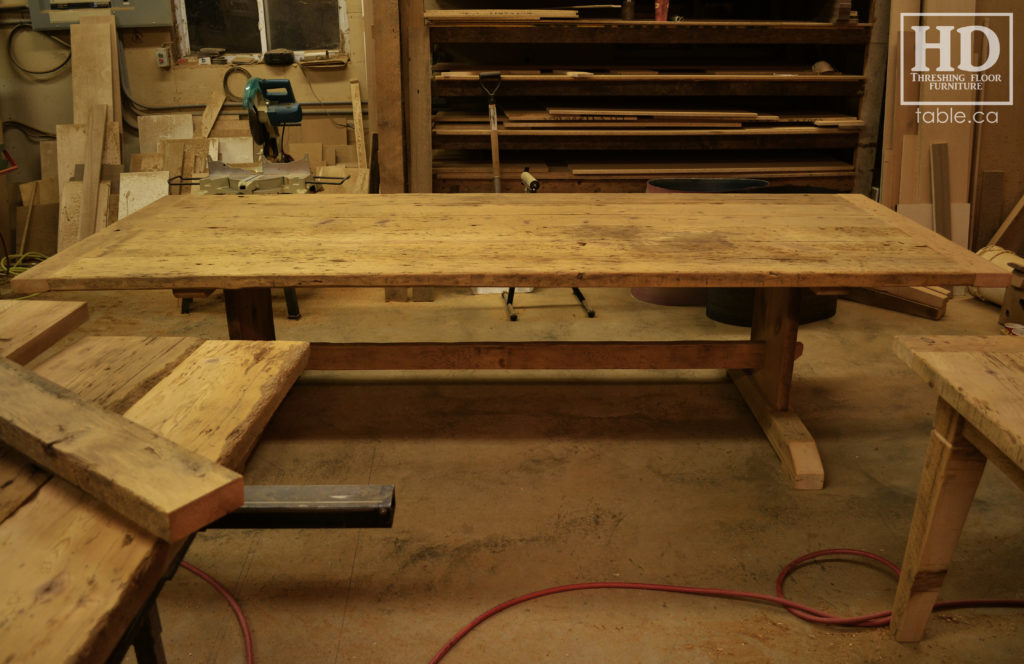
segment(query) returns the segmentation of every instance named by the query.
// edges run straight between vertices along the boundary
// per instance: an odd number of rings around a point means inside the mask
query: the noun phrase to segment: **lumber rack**
[[[245,487],[245,502],[240,508],[209,525],[207,529],[379,528],[390,528],[393,522],[395,507],[394,485],[315,485],[303,486],[285,485],[273,486],[251,485]],[[163,587],[175,574],[194,539],[193,534],[179,548],[165,574],[138,613],[107,660],[107,664],[120,664],[131,647],[139,664],[162,664],[166,662],[161,636],[161,627],[156,601]]]

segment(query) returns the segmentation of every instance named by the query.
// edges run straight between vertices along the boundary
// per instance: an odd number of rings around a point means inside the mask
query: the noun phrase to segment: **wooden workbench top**
[[[53,290],[315,286],[579,286],[602,287],[651,286],[759,286],[1007,285],[1008,273],[863,196],[844,194],[632,194],[448,194],[225,196],[177,196],[164,198],[75,245],[14,279],[11,286],[20,293]]]
[[[1024,337],[999,335],[995,336],[913,336],[897,337],[895,351],[904,361],[932,386],[940,398],[947,402],[1018,467],[1024,469],[1024,410],[1021,406],[1021,396],[1024,392]]]

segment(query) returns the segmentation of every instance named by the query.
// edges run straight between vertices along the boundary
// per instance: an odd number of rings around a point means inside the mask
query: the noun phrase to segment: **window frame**
[[[188,57],[193,55],[190,42],[185,0],[173,0],[175,22],[176,42],[182,57]],[[339,32],[339,48],[326,50],[329,57],[342,57],[349,54],[350,30],[346,0],[337,0]],[[239,56],[258,57],[262,62],[262,57],[269,49],[269,32],[266,20],[266,9],[265,0],[256,0],[258,15],[257,25],[259,32],[261,53],[248,53],[226,52],[224,56]],[[306,50],[295,50],[296,59],[301,61],[307,52]],[[322,55],[326,49],[310,49],[308,53]]]

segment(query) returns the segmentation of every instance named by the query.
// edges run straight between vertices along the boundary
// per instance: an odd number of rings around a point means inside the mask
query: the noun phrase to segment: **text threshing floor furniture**
[[[825,474],[814,440],[790,407],[789,397],[794,361],[802,351],[797,343],[799,288],[831,293],[845,288],[910,285],[1006,285],[1010,277],[997,267],[863,196],[842,194],[682,194],[666,197],[631,194],[548,194],[534,197],[509,194],[399,194],[374,196],[320,195],[313,197],[170,197],[152,204],[14,279],[15,292],[70,290],[224,288],[229,333],[232,339],[275,339],[270,288],[334,286],[663,287],[756,287],[754,319],[749,341],[578,342],[355,344],[313,344],[309,369],[500,369],[727,368],[797,488],[821,488]]]

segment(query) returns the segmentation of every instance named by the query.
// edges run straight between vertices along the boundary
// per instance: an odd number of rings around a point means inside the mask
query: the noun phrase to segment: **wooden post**
[[[765,361],[762,368],[751,371],[730,371],[729,374],[778,455],[785,471],[797,489],[821,489],[824,482],[824,471],[815,441],[797,415],[789,410],[789,398],[793,372],[793,365],[798,354],[797,338],[800,288],[762,288],[756,291],[750,341],[765,343]]]
[[[225,304],[230,340],[272,340],[276,338],[274,326],[270,288],[257,288],[224,289]]]
[[[946,574],[965,521],[986,464],[986,459],[963,435],[964,420],[947,402],[939,398],[926,462],[922,477],[894,604],[891,626],[896,641],[909,642],[920,640]]]

